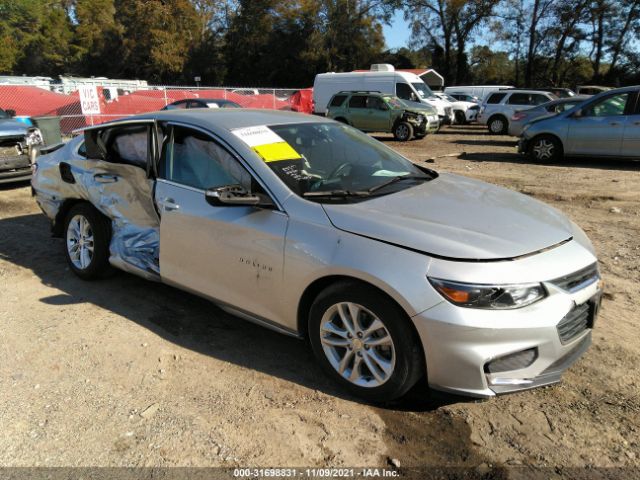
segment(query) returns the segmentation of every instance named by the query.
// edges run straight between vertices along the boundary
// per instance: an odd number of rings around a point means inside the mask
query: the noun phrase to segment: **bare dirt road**
[[[305,344],[249,324],[192,295],[122,273],[105,280],[87,283],[76,278],[66,266],[61,240],[50,238],[48,224],[31,198],[28,185],[0,186],[0,466],[385,466],[394,458],[402,469],[425,466],[466,466],[479,476],[510,476],[504,466],[564,467],[548,469],[548,477],[560,476],[570,467],[640,467],[640,311],[640,163],[617,161],[575,160],[552,166],[534,165],[517,156],[512,138],[487,136],[479,127],[451,128],[422,140],[400,145],[384,135],[381,139],[418,163],[436,157],[430,167],[474,177],[529,194],[562,210],[587,231],[598,251],[607,291],[591,348],[558,385],[479,402],[429,392],[419,385],[406,400],[387,407],[369,406],[346,396],[321,374]]]

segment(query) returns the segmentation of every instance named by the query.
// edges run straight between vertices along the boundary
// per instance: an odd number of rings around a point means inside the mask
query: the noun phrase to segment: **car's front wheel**
[[[413,127],[407,122],[399,122],[394,126],[393,132],[394,138],[398,141],[407,141],[411,139],[413,135]]]
[[[68,213],[65,222],[65,250],[68,263],[73,272],[80,277],[87,280],[98,278],[110,271],[109,260],[109,244],[111,233],[111,225],[109,220],[88,203],[79,203],[72,207]]]
[[[557,138],[549,135],[542,135],[534,138],[530,143],[528,150],[529,155],[532,160],[542,163],[560,161],[563,155],[562,146]]]
[[[508,122],[504,117],[500,115],[495,116],[490,118],[488,122],[488,127],[491,134],[498,135],[502,135],[507,134],[508,130]]]
[[[424,372],[424,358],[417,336],[405,312],[391,300],[374,289],[356,282],[340,282],[322,292],[312,305],[309,318],[309,336],[314,353],[327,373],[352,393],[369,401],[382,402],[399,398],[413,386]]]

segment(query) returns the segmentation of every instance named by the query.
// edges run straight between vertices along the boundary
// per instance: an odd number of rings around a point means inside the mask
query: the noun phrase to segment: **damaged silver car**
[[[309,339],[311,348],[328,374],[354,394],[376,402],[399,398],[425,376],[432,388],[482,397],[554,383],[588,346],[601,299],[600,276],[593,247],[581,229],[556,210],[525,195],[457,175],[437,172],[412,163],[390,148],[351,127],[322,117],[263,110],[227,110],[162,111],[94,127],[54,152],[38,158],[32,183],[38,204],[52,221],[54,235],[63,237],[69,267],[83,279],[99,278],[112,266],[207,297],[234,314],[286,334]]]

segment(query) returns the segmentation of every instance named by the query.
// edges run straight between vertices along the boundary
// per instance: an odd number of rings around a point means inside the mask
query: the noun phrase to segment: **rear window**
[[[502,100],[506,95],[506,93],[491,93],[487,99],[487,104],[497,104],[501,102]]]
[[[352,108],[366,108],[366,96],[362,96],[361,95],[357,96],[353,96],[349,101],[349,107]]]
[[[335,95],[332,99],[330,103],[330,107],[338,107],[342,105],[347,97],[347,95]]]
[[[532,104],[530,100],[530,94],[522,93],[513,93],[508,100],[507,104],[524,105],[530,105]]]

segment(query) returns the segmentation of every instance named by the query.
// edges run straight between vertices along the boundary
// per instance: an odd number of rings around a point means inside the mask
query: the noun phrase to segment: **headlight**
[[[418,122],[422,123],[424,119],[424,116],[422,115],[418,115],[416,118]]]
[[[27,146],[38,145],[42,144],[43,142],[43,138],[41,133],[39,129],[35,128],[33,128],[28,130],[28,132],[26,136],[26,142]]]
[[[440,279],[429,278],[430,282],[438,292],[450,302],[461,307],[487,309],[514,309],[529,305],[545,297],[546,292],[543,286],[539,283],[500,285],[473,284],[449,281]]]

